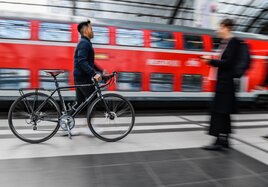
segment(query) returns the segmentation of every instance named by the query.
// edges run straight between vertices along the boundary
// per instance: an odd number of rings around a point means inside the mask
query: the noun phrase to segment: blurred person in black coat
[[[218,68],[217,75],[217,80],[215,94],[212,104],[211,113],[210,125],[208,134],[216,137],[216,140],[210,145],[203,147],[204,149],[209,150],[220,150],[223,148],[229,148],[229,142],[228,138],[231,131],[231,114],[236,112],[236,103],[234,78],[234,69],[236,61],[240,43],[238,39],[234,37],[232,33],[232,29],[234,25],[234,21],[230,19],[225,19],[221,22],[217,32],[218,36],[222,39],[220,47],[221,51],[220,59],[214,59],[210,56],[202,56],[201,58],[209,64],[214,67]]]

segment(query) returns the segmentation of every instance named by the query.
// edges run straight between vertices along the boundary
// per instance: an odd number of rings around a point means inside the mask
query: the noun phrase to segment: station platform
[[[234,132],[231,137],[232,149],[215,152],[202,150],[201,147],[212,142],[212,138],[204,133],[210,117],[204,114],[190,114],[166,113],[164,114],[152,114],[140,115],[136,117],[136,125],[132,133],[122,140],[114,143],[103,142],[95,137],[82,135],[76,136],[72,140],[61,136],[61,132],[47,142],[39,144],[29,144],[16,139],[8,128],[7,119],[0,119],[0,164],[1,172],[0,176],[1,186],[9,187],[18,186],[26,187],[38,186],[43,187],[47,186],[58,187],[64,186],[71,187],[98,186],[102,187],[111,186],[117,187],[134,186],[199,186],[219,186],[268,187],[268,140],[261,137],[268,134],[268,114],[242,114],[234,115]],[[77,118],[77,129],[86,126],[86,119]]]

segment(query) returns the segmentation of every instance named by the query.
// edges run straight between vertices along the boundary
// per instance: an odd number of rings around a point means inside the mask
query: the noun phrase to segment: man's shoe
[[[215,151],[221,150],[223,147],[221,144],[219,137],[217,137],[214,143],[210,145],[202,147],[202,149],[206,150]]]
[[[227,148],[227,149],[231,148],[230,145],[229,141],[228,140],[226,141],[221,142],[221,144],[223,148]]]
[[[218,144],[213,144],[206,146],[202,147],[202,149],[212,151],[218,151],[222,150],[223,146]]]
[[[223,135],[225,136],[220,136],[218,139],[218,144],[222,145],[223,148],[230,148],[229,137],[228,135]]]

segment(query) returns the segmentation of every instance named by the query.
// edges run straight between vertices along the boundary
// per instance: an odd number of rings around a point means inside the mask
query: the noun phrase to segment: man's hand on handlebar
[[[100,82],[100,81],[104,80],[105,83],[111,79],[116,77],[117,73],[118,72],[114,72],[111,74],[107,74],[103,75],[97,74],[92,78],[93,82],[97,81],[95,82]]]
[[[96,74],[93,78],[98,82],[99,82],[103,79],[102,78],[100,74]]]

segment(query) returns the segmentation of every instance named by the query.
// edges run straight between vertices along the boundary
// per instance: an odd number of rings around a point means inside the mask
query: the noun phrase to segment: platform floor
[[[268,166],[234,150],[226,152],[210,152],[204,151],[198,148],[180,149],[153,151],[104,154],[67,156],[59,157],[39,158],[4,160],[0,161],[1,172],[0,177],[1,184],[6,187],[12,186],[39,187],[53,186],[62,187],[86,187],[90,186],[125,187],[182,186],[202,186],[206,187],[215,186],[224,186],[263,187],[268,186]]]
[[[136,125],[132,134],[119,142],[111,143],[103,142],[96,138],[80,135],[70,140],[65,137],[57,136],[44,143],[35,145],[24,143],[13,136],[7,126],[7,120],[0,120],[0,176],[1,186],[6,187],[20,186],[24,187],[38,186],[42,187],[49,186],[55,187],[68,186],[76,187],[91,186],[110,187],[133,186],[137,187],[150,186],[208,186],[268,187],[268,141],[261,136],[268,134],[268,114],[242,114],[234,116],[234,133],[231,140],[233,146],[232,150],[217,152],[203,151],[200,147],[211,142],[211,137],[205,134],[205,129],[208,125],[208,115],[188,115],[172,114],[154,115],[149,116],[138,116]],[[77,119],[78,129],[85,124],[85,119]]]

